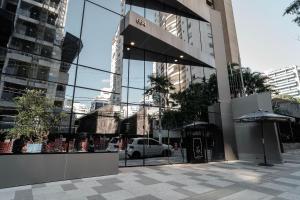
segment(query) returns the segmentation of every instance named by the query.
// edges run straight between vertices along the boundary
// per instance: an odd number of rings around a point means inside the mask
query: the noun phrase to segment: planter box
[[[11,153],[12,149],[12,142],[0,142],[0,153],[4,154],[7,153]]]
[[[68,154],[34,154],[12,155],[0,155],[0,164],[1,168],[0,175],[0,188],[4,188],[25,185],[36,184],[50,182],[83,178],[118,174],[118,159],[119,161],[118,153],[70,153]]]

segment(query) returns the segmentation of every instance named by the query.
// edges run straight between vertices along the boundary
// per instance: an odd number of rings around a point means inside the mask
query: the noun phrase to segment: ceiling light
[[[127,51],[130,51],[130,49],[131,48],[127,47]]]
[[[181,60],[183,58],[185,57],[182,55],[180,55]]]
[[[130,45],[133,46],[135,45],[135,42],[132,41],[131,43],[130,41]]]
[[[178,60],[176,59],[173,61],[178,62]]]

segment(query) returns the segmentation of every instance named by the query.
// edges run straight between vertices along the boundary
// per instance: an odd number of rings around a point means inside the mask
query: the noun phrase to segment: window
[[[149,140],[149,144],[152,145],[159,145],[159,142],[155,140]]]
[[[49,76],[49,69],[45,67],[39,67],[37,77],[41,80],[47,81]]]

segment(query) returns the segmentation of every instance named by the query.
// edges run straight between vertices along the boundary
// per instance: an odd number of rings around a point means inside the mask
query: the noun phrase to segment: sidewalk
[[[187,164],[166,166],[152,167],[122,168],[119,175],[65,181],[48,183],[44,184],[4,189],[0,190],[0,199],[3,200],[63,200],[67,199],[72,200],[140,200],[179,200],[181,199],[190,200],[267,200],[271,199],[276,200],[282,199],[295,200],[300,200],[300,151],[294,151],[284,155],[288,162],[271,168],[258,167],[254,164],[240,161],[191,165]]]

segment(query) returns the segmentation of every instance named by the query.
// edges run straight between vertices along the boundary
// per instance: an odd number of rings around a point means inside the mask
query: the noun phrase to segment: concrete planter
[[[0,142],[0,155],[2,153],[3,154],[7,153],[11,153],[12,149],[12,142],[10,141],[6,141],[4,142]]]
[[[33,154],[11,155],[0,155],[0,164],[1,168],[0,175],[0,188],[14,187],[17,186],[33,184],[74,179],[118,174],[118,162],[119,158],[118,153],[70,153],[68,154]]]

